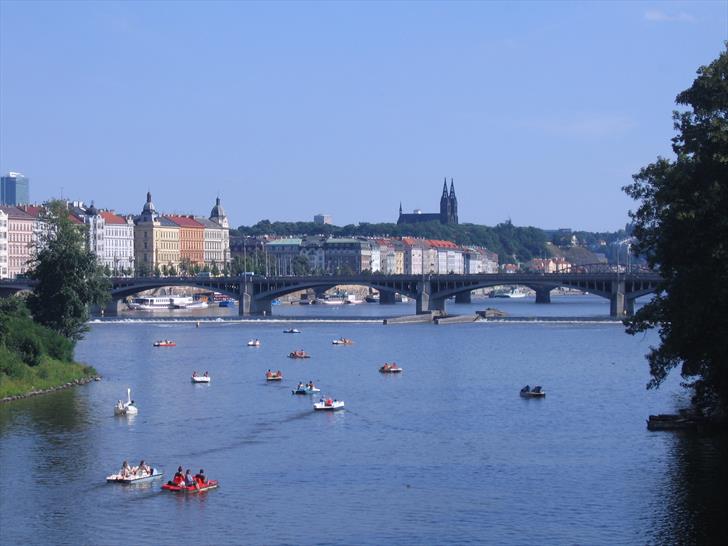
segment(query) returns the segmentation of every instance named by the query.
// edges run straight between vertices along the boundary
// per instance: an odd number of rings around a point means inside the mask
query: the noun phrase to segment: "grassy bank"
[[[97,372],[93,367],[71,362],[63,362],[47,356],[43,356],[39,364],[31,367],[24,363],[4,347],[0,347],[0,399],[10,396],[24,395],[32,391],[44,390],[59,386],[77,380],[97,376]]]

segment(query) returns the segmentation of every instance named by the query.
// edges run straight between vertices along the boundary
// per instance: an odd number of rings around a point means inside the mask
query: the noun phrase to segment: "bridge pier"
[[[417,283],[416,310],[416,314],[424,314],[429,313],[430,307],[430,283],[425,281],[421,281]]]
[[[95,305],[90,308],[91,314],[104,317],[114,317],[118,316],[122,305],[122,300],[113,298],[103,307],[97,306]]]
[[[625,285],[624,281],[612,282],[612,289],[610,297],[610,316],[615,317],[622,317],[625,313],[625,297],[624,293],[625,289]]]
[[[536,296],[535,303],[540,304],[547,304],[551,303],[550,295],[552,288],[548,287],[535,287]]]
[[[628,316],[633,316],[635,312],[635,299],[637,298],[626,298],[625,301],[625,315]]]
[[[471,291],[466,291],[468,292],[463,292],[455,294],[455,303],[462,304],[467,304],[471,303]]]
[[[379,293],[379,304],[392,304],[396,303],[396,298],[395,300],[396,293],[392,291],[388,291],[380,290]]]

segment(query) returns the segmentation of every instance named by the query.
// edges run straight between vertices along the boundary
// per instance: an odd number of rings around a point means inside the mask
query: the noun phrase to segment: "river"
[[[648,432],[644,422],[649,413],[672,411],[686,401],[677,376],[656,392],[644,390],[649,376],[644,354],[657,335],[630,337],[616,323],[519,323],[385,326],[372,322],[297,322],[300,334],[283,334],[284,322],[142,322],[135,320],[95,323],[77,349],[77,359],[96,366],[104,380],[78,388],[0,406],[0,543],[5,544],[482,544],[700,544],[725,542],[724,507],[726,444],[723,438]],[[159,491],[162,482],[131,487],[104,483],[126,458],[134,465],[142,458],[165,471],[168,480],[179,464],[220,480],[221,488],[198,496],[180,496]],[[335,414],[314,414],[309,397],[291,395],[295,383],[312,379],[327,393],[346,402],[346,410]],[[371,305],[338,310],[285,306],[302,318],[369,317],[394,313],[392,307]],[[565,299],[564,303],[539,306],[507,301],[527,314],[566,316],[582,313],[591,300]],[[113,417],[113,403],[124,396],[129,385],[141,413],[134,418]],[[523,400],[517,392],[526,383],[543,385],[548,395],[540,400]],[[376,372],[383,361],[395,361],[405,369],[398,377]],[[283,370],[283,383],[267,384],[263,374],[269,368]],[[211,385],[192,385],[192,370],[211,373]],[[311,360],[293,361],[285,356],[298,347],[312,354]],[[177,348],[152,348],[153,340],[175,338]],[[342,336],[354,339],[353,346],[332,346],[332,339]],[[245,343],[259,337],[263,346],[249,349]],[[484,308],[482,301],[465,308]]]

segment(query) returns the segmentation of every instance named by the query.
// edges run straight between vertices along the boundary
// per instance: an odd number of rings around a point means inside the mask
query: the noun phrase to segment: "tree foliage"
[[[726,409],[728,400],[728,336],[725,329],[728,312],[728,49],[709,65],[701,67],[691,87],[677,96],[676,102],[687,110],[672,113],[677,134],[671,141],[676,158],[671,160],[660,157],[633,177],[634,182],[624,190],[641,204],[633,214],[636,248],[663,277],[662,291],[626,323],[628,333],[635,334],[654,327],[659,330],[660,344],[648,353],[651,377],[649,387],[659,386],[673,368],[680,365],[682,376],[694,390],[694,404],[705,410]]]
[[[95,255],[86,248],[87,242],[84,232],[70,221],[65,203],[57,200],[49,203],[40,218],[42,228],[38,236],[36,255],[31,265],[30,278],[37,280],[38,284],[28,299],[28,305],[35,320],[71,340],[78,341],[87,329],[88,309],[91,304],[103,305],[109,296],[109,285],[97,263]]]

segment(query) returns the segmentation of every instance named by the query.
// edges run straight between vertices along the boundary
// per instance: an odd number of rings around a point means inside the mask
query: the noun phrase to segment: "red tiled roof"
[[[84,223],[82,220],[75,215],[71,213],[69,213],[68,216],[69,220],[74,224],[79,224],[79,225]]]
[[[192,218],[184,216],[172,215],[167,215],[166,218],[173,222],[181,227],[196,228],[204,228],[203,224],[198,222]]]
[[[34,218],[28,214],[24,211],[14,206],[0,206],[0,210],[1,210],[7,214],[9,218],[14,219],[26,220],[30,221]]]
[[[450,241],[438,240],[428,240],[427,242],[432,246],[438,248],[457,249],[461,248],[458,245]]]
[[[32,217],[37,219],[43,209],[43,207],[36,205],[21,205],[17,207],[25,212]]]
[[[126,225],[127,222],[126,219],[112,212],[106,211],[102,211],[100,214],[107,224],[120,224]]]

